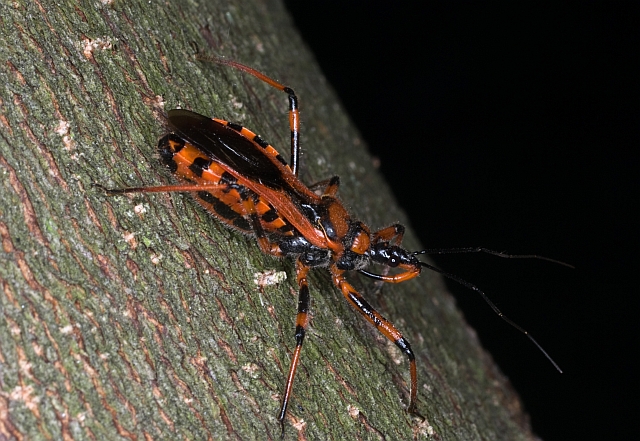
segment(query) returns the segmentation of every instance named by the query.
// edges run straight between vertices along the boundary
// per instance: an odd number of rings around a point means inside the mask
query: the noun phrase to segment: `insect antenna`
[[[483,291],[476,286],[457,276],[440,269],[425,262],[419,262],[421,266],[441,274],[446,277],[464,286],[469,289],[478,293],[499,317],[516,329],[527,336],[556,369],[560,373],[564,373],[559,366],[534,338],[530,333],[503,314],[500,310],[488,297]],[[472,250],[470,251],[458,251],[461,252],[486,252],[503,257],[514,257],[510,255],[483,249],[484,248],[470,248],[457,250]],[[412,253],[413,255],[426,254],[431,250],[425,250]],[[572,267],[572,266],[552,259],[542,258],[544,260],[548,260]],[[531,256],[535,258],[540,256]],[[439,250],[444,252],[447,250]]]
[[[565,262],[558,260],[538,255],[530,254],[522,255],[510,254],[481,247],[465,247],[463,248],[433,249],[427,249],[412,253],[413,255],[430,254],[439,254],[472,253],[484,253],[504,258],[515,259],[534,259],[543,260],[570,268],[575,269],[574,266]]]

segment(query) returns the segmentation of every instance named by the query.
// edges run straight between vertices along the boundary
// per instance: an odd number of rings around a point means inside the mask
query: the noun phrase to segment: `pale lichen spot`
[[[418,437],[423,438],[433,438],[436,433],[435,429],[429,423],[425,418],[424,420],[419,422],[413,429],[414,439],[418,439]]]
[[[243,108],[244,104],[236,99],[236,97],[232,96],[230,102],[231,100],[231,103],[234,108],[239,110]]]
[[[54,129],[55,133],[62,137],[64,149],[68,151],[72,150],[76,146],[72,138],[69,133],[69,129],[70,125],[68,121],[63,120],[59,120],[58,125]]]
[[[84,56],[88,59],[92,59],[94,50],[109,50],[113,48],[113,44],[109,36],[104,38],[100,38],[92,39],[86,38],[82,40],[82,47]]]
[[[254,363],[248,363],[244,365],[243,365],[241,369],[245,372],[250,375],[251,378],[258,378],[258,373],[259,369],[260,369],[258,365]]]
[[[299,419],[299,420],[292,424],[295,429],[299,431],[300,431],[304,430],[307,424],[303,419]]]
[[[36,410],[40,401],[40,397],[36,396],[32,396],[34,390],[32,385],[25,386],[18,386],[13,389],[10,393],[10,399],[13,401],[22,401],[29,410],[34,411]]]
[[[254,34],[251,38],[255,48],[259,53],[265,53],[264,45],[263,43],[258,36],[259,35]]]
[[[254,277],[253,282],[258,286],[262,287],[271,285],[275,285],[287,279],[287,274],[283,271],[268,270],[263,272],[254,273]]]
[[[32,341],[31,344],[33,350],[36,355],[40,357],[43,356],[44,352],[44,350],[42,346],[38,344],[34,341]]]
[[[166,103],[163,96],[161,95],[156,95],[154,101],[154,106],[155,106],[159,108],[164,109],[165,103]]]
[[[15,335],[13,336],[19,335],[21,334],[21,330],[20,327],[12,322],[11,326],[10,327],[10,331],[11,335]]]
[[[30,372],[32,368],[32,364],[29,362],[25,360],[20,360],[18,364],[20,372],[24,374],[26,376],[32,379],[32,375],[30,373]]]
[[[128,245],[134,250],[137,248],[138,244],[137,245],[137,241],[135,238],[135,233],[130,232],[126,232],[123,234],[123,238]]]

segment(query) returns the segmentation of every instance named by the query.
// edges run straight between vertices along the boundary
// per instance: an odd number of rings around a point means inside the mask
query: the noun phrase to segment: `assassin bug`
[[[295,333],[296,344],[286,381],[278,418],[284,435],[284,421],[307,327],[310,298],[307,275],[311,268],[328,267],[333,282],[354,309],[401,349],[409,361],[410,379],[410,398],[408,411],[416,416],[417,376],[415,356],[410,344],[398,329],[374,309],[345,278],[345,272],[353,270],[381,282],[398,283],[418,277],[423,267],[439,272],[479,293],[499,316],[527,336],[561,373],[560,368],[533,338],[523,329],[502,314],[479,288],[453,275],[418,260],[417,255],[440,253],[482,252],[509,258],[537,258],[567,265],[558,261],[534,255],[511,255],[482,248],[464,248],[445,250],[426,250],[411,252],[401,247],[405,228],[398,223],[374,232],[362,222],[351,217],[337,196],[340,179],[336,176],[307,187],[298,178],[300,150],[298,98],[293,90],[250,67],[237,62],[215,58],[215,62],[243,71],[288,95],[291,138],[291,157],[289,165],[272,146],[244,127],[221,119],[209,118],[187,110],[177,109],[168,111],[168,122],[171,132],[160,139],[158,149],[163,161],[182,184],[105,190],[110,195],[131,193],[174,192],[190,192],[198,203],[229,227],[254,237],[265,254],[294,258],[299,291]],[[376,263],[401,270],[391,276],[372,273],[364,269],[371,263]]]

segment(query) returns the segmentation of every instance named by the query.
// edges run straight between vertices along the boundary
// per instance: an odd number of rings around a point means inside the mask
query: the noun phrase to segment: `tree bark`
[[[124,1],[18,0],[0,4],[0,184],[0,439],[19,440],[62,439],[277,439],[281,433],[276,418],[293,347],[297,290],[292,262],[263,255],[253,239],[228,230],[206,213],[187,195],[165,194],[106,197],[93,183],[114,187],[156,185],[173,181],[155,153],[155,144],[164,131],[164,110],[179,107],[244,124],[288,155],[286,96],[230,68],[196,60],[194,49],[247,63],[293,87],[301,98],[303,151],[301,179],[309,184],[333,175],[342,176],[341,197],[357,216],[374,228],[405,220],[354,129],[278,1]],[[381,287],[355,276],[351,278],[375,306],[404,332],[417,354],[419,372],[418,409],[425,421],[407,414],[409,367],[401,352],[352,311],[323,269],[311,276],[312,316],[286,424],[286,439],[365,439],[522,440],[534,438],[517,397],[462,319],[438,276],[426,273],[416,281]],[[256,275],[269,270],[286,273],[288,280],[274,285],[256,283]],[[408,248],[419,248],[410,230],[405,241]]]

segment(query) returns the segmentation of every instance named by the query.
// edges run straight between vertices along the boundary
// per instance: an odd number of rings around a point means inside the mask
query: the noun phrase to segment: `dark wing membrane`
[[[250,179],[277,190],[290,190],[290,186],[284,178],[285,167],[276,164],[275,159],[270,157],[262,151],[260,147],[237,132],[205,116],[183,109],[175,109],[168,112],[169,126],[182,138],[201,149],[212,159],[233,169]]]

